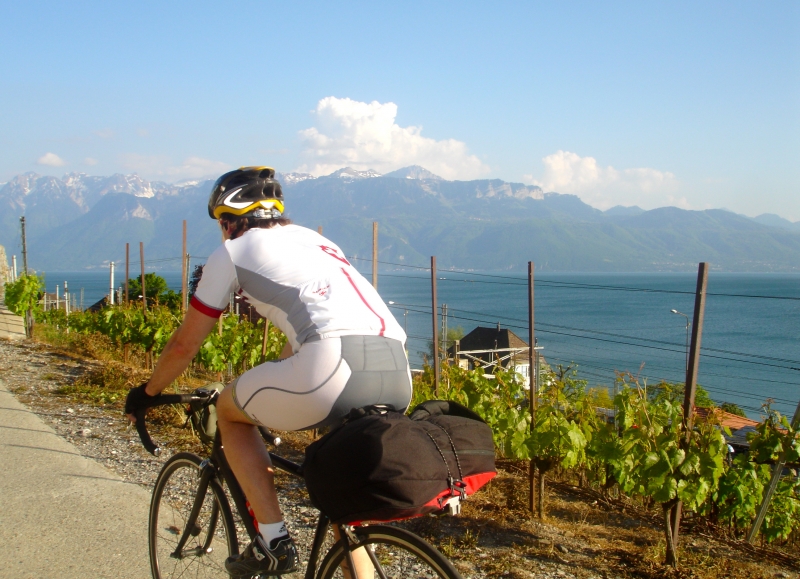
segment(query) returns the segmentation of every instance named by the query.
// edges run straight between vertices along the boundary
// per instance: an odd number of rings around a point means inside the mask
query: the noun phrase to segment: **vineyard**
[[[797,475],[799,433],[792,429],[786,417],[765,406],[765,418],[750,439],[750,452],[729,455],[723,432],[713,413],[697,417],[687,445],[683,445],[682,406],[670,393],[679,389],[674,385],[662,383],[645,391],[631,374],[618,375],[619,392],[613,400],[614,420],[607,419],[607,413],[597,412],[598,392],[589,390],[576,374],[546,370],[536,412],[532,423],[526,391],[515,374],[499,371],[489,380],[479,371],[467,371],[451,366],[443,367],[440,396],[463,403],[478,412],[492,428],[498,455],[509,460],[530,460],[538,471],[537,516],[545,518],[545,482],[551,475],[609,494],[623,493],[645,507],[658,507],[664,514],[667,557],[674,557],[674,545],[667,514],[679,499],[686,515],[717,525],[738,538],[749,532],[771,474],[771,466],[783,452],[787,463],[793,466],[782,479],[759,532],[765,542],[796,545],[800,537],[800,479]],[[429,367],[416,384],[415,402],[432,397],[432,375]]]
[[[723,434],[729,434],[712,412],[697,416],[689,433],[684,428],[680,384],[643,385],[632,374],[618,374],[613,401],[605,391],[591,390],[575,371],[544,367],[535,415],[530,412],[529,394],[520,376],[499,368],[493,376],[452,366],[443,366],[438,394],[434,392],[433,370],[428,366],[416,379],[413,404],[435,397],[455,400],[478,412],[493,430],[498,458],[536,469],[535,513],[541,520],[547,517],[547,481],[565,481],[614,499],[624,497],[643,509],[658,513],[663,525],[666,563],[676,566],[678,529],[673,528],[674,510],[679,503],[686,519],[732,538],[743,538],[751,528],[771,477],[772,466],[781,456],[787,465],[760,529],[760,541],[795,550],[800,538],[799,434],[784,416],[765,405],[761,424],[748,438],[749,450],[732,454]],[[108,306],[97,312],[74,312],[67,316],[63,310],[42,311],[35,297],[37,285],[28,280],[9,286],[6,299],[13,312],[31,311],[36,322],[61,332],[103,335],[127,355],[135,353],[144,369],[150,369],[180,321],[180,311],[168,305],[151,305],[146,311],[139,305]],[[266,360],[278,358],[286,338],[262,319],[255,322],[230,312],[206,339],[193,365],[226,380]]]
[[[43,309],[38,297],[41,281],[35,276],[20,276],[17,282],[8,285],[6,289],[6,303],[11,311],[20,315],[30,310],[34,321],[64,332],[87,334],[97,333],[108,337],[114,345],[122,348],[126,363],[131,352],[141,354],[143,369],[152,370],[173,331],[181,324],[180,301],[173,298],[174,293],[166,289],[166,283],[153,274],[147,274],[146,282],[150,288],[159,287],[153,280],[161,280],[164,289],[163,293],[153,293],[148,289],[148,306],[145,310],[139,302],[108,306],[96,312],[78,310],[67,314],[64,309]],[[285,335],[261,317],[253,323],[245,317],[229,313],[220,318],[217,331],[207,336],[194,362],[194,368],[218,374],[219,379],[235,376],[264,361],[277,359],[286,341]],[[131,285],[140,284],[139,280],[133,279]]]

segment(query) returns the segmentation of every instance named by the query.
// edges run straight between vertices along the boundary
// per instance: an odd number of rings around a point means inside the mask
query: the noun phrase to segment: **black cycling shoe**
[[[225,563],[226,569],[233,579],[249,579],[255,575],[268,576],[275,576],[295,572],[298,567],[298,559],[296,547],[293,540],[288,535],[272,540],[270,549],[261,536],[257,535],[253,542],[240,554],[234,557],[228,557]]]

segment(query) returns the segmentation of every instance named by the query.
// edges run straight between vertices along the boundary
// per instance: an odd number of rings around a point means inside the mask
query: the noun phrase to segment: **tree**
[[[148,306],[153,305],[165,305],[171,309],[176,309],[180,307],[180,295],[169,288],[165,279],[154,273],[145,273],[145,287]],[[134,301],[140,299],[142,294],[141,283],[141,275],[128,280],[129,294]]]
[[[670,383],[662,381],[655,386],[649,386],[646,388],[649,398],[654,402],[658,402],[662,400],[668,400],[669,402],[683,404],[685,396],[685,386],[681,383]],[[695,406],[701,408],[713,408],[717,406],[715,402],[710,397],[708,393],[699,383],[696,387]]]
[[[593,405],[598,408],[612,409],[614,407],[614,403],[608,392],[608,388],[598,387],[597,388],[593,388],[588,391],[587,396]]]
[[[5,296],[4,301],[9,310],[16,315],[25,316],[26,333],[28,337],[32,336],[34,320],[34,314],[38,313],[40,307],[39,303],[40,295],[44,288],[44,279],[36,274],[28,274],[22,273],[17,280],[5,285]]]
[[[733,403],[728,402],[724,402],[719,406],[722,410],[731,414],[738,415],[736,416],[746,417],[746,413],[737,405]]]
[[[197,289],[199,283],[202,276],[204,265],[196,265],[193,270],[190,278],[188,290],[189,292],[189,297],[193,296]]]
[[[444,341],[445,347],[445,351],[452,347],[456,340],[460,340],[466,334],[462,326],[458,326],[454,328],[448,328],[447,334]],[[427,351],[420,351],[417,353],[427,359],[433,359],[434,355],[434,348],[432,340],[427,342],[428,347]]]

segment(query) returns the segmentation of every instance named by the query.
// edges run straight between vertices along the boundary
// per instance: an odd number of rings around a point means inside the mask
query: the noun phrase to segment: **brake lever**
[[[145,420],[146,409],[138,409],[135,414],[136,419],[135,426],[141,442],[147,451],[154,456],[160,456],[161,450],[153,441],[147,430]]]

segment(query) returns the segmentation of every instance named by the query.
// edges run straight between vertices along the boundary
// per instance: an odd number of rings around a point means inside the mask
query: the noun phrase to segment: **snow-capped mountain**
[[[312,180],[318,178],[308,173],[289,172],[291,173],[276,173],[276,178],[283,186],[292,185],[307,180]]]
[[[80,212],[85,212],[106,194],[114,192],[131,194],[137,197],[151,198],[159,194],[167,195],[175,193],[182,186],[156,182],[149,182],[134,174],[130,175],[115,174],[109,177],[90,176],[83,173],[69,173],[60,179],[50,176],[43,176],[33,173],[25,173],[15,177],[0,188],[0,203],[6,204],[15,209],[25,211],[28,206],[45,206],[52,203],[56,203],[69,199]]]
[[[429,171],[423,167],[417,165],[413,165],[408,167],[402,168],[384,175],[384,177],[399,178],[422,180],[426,179],[437,180],[442,180],[441,177]]]
[[[443,265],[481,269],[524,269],[529,259],[548,270],[573,271],[687,271],[706,260],[723,269],[742,271],[800,271],[800,234],[789,230],[798,225],[770,215],[752,219],[722,210],[690,211],[670,207],[647,211],[636,208],[616,208],[603,213],[574,196],[543,192],[539,187],[499,180],[447,181],[420,167],[407,167],[382,176],[375,171],[344,168],[322,178],[300,173],[278,174],[286,195],[287,216],[296,223],[315,229],[319,227],[350,255],[371,255],[372,221],[380,222],[381,260],[424,266],[431,255],[437,255]],[[0,188],[0,244],[5,246],[8,255],[20,255],[20,216],[26,216],[29,262],[34,269],[47,271],[99,267],[124,259],[125,242],[133,249],[144,241],[146,259],[154,268],[175,269],[180,266],[182,220],[188,223],[189,254],[207,257],[221,242],[217,223],[207,215],[207,200],[213,181],[196,179],[174,184],[147,181],[135,175],[90,176],[73,172],[59,179],[28,173],[16,176]]]
[[[350,167],[346,167],[341,169],[340,169],[329,175],[326,177],[333,178],[338,178],[346,180],[354,180],[381,177],[382,175],[373,170],[369,169],[364,171],[357,170]]]

